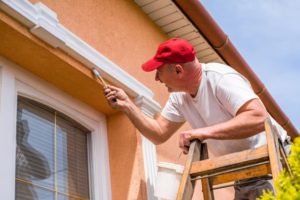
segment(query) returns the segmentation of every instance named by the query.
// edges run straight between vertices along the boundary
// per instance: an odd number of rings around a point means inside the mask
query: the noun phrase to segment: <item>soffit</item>
[[[216,62],[224,64],[226,63],[223,60],[216,52],[199,32],[186,16],[181,11],[173,1],[169,0],[134,0],[135,3],[156,23],[166,34],[172,38],[175,37],[184,39],[190,42],[194,47],[197,52],[196,56],[201,63],[205,63]]]

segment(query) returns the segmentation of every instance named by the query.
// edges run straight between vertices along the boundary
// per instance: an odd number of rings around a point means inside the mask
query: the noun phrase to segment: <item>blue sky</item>
[[[293,123],[299,132],[300,130],[300,1],[298,0],[239,0],[200,0],[201,2],[230,39],[244,58],[264,84],[276,101]]]

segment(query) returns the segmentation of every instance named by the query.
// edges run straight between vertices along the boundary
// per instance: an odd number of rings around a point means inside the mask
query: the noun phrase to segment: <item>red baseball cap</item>
[[[159,46],[155,56],[151,59],[142,65],[142,69],[147,72],[152,71],[159,67],[163,64],[166,63],[183,63],[192,61],[196,58],[195,57],[196,52],[191,44],[187,41],[183,39],[179,38],[171,38]]]

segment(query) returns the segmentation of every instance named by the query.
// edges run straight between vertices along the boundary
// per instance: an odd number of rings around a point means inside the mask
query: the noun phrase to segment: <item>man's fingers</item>
[[[121,90],[122,89],[109,85],[106,86],[108,87],[103,87],[104,92],[109,93],[107,92],[113,91],[117,92]]]
[[[111,89],[107,88],[105,88],[104,86],[103,91],[105,95],[111,92]]]
[[[188,149],[190,144],[189,139],[188,141],[182,133],[179,141],[179,146],[183,151],[186,155],[188,153]]]
[[[190,140],[189,139],[185,139],[183,142],[183,145],[186,146],[190,146]]]
[[[188,154],[189,148],[189,146],[184,146],[184,150],[183,151],[185,155]]]
[[[183,141],[180,141],[179,147],[182,149],[184,154],[187,154],[188,152],[188,146],[182,145],[183,143]]]
[[[112,91],[110,92],[106,94],[105,93],[106,97],[112,96],[116,96],[117,92],[116,94],[116,91]]]
[[[107,89],[104,93],[106,98],[107,99],[116,98],[117,96],[117,92],[115,91],[110,91],[109,93]]]
[[[116,96],[110,96],[105,98],[109,101],[110,101],[116,98],[114,97]]]
[[[110,85],[107,86],[107,87],[112,90],[117,91],[117,92],[120,91],[120,88],[115,87]]]
[[[192,135],[190,131],[182,131],[180,135],[179,146],[183,151],[186,155],[188,152],[188,151],[190,144],[190,140],[192,139],[191,135]]]

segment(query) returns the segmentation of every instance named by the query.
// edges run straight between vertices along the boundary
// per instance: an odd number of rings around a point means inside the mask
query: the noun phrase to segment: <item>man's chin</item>
[[[168,92],[170,93],[174,92],[171,88],[167,87]]]
[[[169,93],[176,92],[174,90],[166,85],[165,86],[167,89]]]

